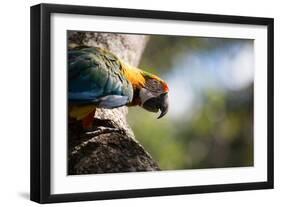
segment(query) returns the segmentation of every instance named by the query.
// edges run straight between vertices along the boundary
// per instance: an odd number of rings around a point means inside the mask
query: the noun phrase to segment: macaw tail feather
[[[75,119],[79,121],[82,121],[82,125],[84,129],[88,129],[92,127],[92,121],[93,121],[96,109],[93,105],[86,105],[80,106],[76,105],[78,106],[70,106],[69,109],[69,115],[70,117]]]
[[[94,110],[87,115],[87,116],[82,119],[82,123],[83,129],[91,129],[92,127],[93,122],[96,109],[94,109]]]

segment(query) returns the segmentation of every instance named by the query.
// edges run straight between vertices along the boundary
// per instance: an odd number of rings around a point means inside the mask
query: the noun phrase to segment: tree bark
[[[160,170],[157,164],[148,153],[135,138],[133,132],[127,122],[126,117],[128,110],[126,106],[113,109],[97,109],[93,123],[93,130],[88,132],[83,131],[80,123],[69,118],[68,125],[68,174],[73,175],[82,174],[105,173],[130,172],[141,171],[149,171]],[[107,49],[125,61],[137,67],[148,38],[144,35],[132,35],[108,33],[80,32],[74,32],[72,31],[68,33],[68,48],[84,45],[89,46],[95,46]]]

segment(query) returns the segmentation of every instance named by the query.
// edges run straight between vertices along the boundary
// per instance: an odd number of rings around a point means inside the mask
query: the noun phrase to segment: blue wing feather
[[[98,107],[111,109],[117,107],[125,105],[129,100],[127,96],[113,95],[109,95],[101,98],[99,104],[98,102]]]
[[[133,89],[131,84],[121,73],[121,65],[117,57],[110,53],[99,48],[83,48],[85,49],[69,50],[68,53],[68,99],[70,103],[82,104],[93,103],[98,107],[107,108],[115,108],[126,104],[132,101],[133,95]]]

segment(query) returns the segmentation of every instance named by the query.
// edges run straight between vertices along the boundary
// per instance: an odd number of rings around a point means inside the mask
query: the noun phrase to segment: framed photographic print
[[[47,4],[41,4],[31,7],[31,200],[41,203],[63,202],[138,197],[216,192],[273,188],[273,19],[267,18],[187,13]]]

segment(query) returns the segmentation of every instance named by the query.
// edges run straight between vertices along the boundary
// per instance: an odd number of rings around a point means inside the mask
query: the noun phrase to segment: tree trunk
[[[158,165],[135,138],[133,133],[127,122],[126,117],[128,111],[126,106],[113,109],[97,109],[93,123],[93,130],[89,132],[84,132],[81,127],[80,123],[69,118],[68,125],[68,174],[72,175],[83,174],[123,172],[148,171],[159,170]],[[95,46],[107,49],[125,61],[137,67],[147,41],[147,36],[141,35],[131,35],[107,33],[81,32],[68,32],[68,46],[72,47],[84,45],[89,46]]]

